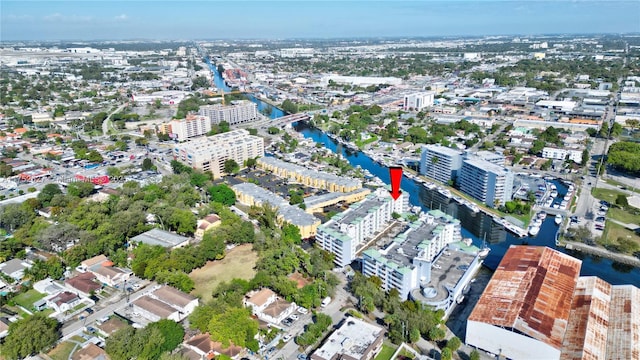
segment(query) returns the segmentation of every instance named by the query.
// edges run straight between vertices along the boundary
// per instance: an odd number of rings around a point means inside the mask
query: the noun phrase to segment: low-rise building
[[[200,301],[195,297],[170,286],[165,285],[154,291],[150,296],[159,300],[179,310],[183,314],[190,315],[198,305]]]
[[[159,287],[152,292],[142,296],[133,301],[133,305],[134,311],[138,312],[145,318],[154,322],[163,319],[170,319],[179,322],[191,314],[198,305],[199,301],[196,297],[192,296],[172,287],[164,285]]]
[[[103,349],[96,345],[88,341],[81,349],[75,351],[71,357],[71,360],[109,360],[110,358]]]
[[[352,359],[367,360],[375,358],[382,348],[385,332],[384,328],[353,317],[348,317],[343,322],[327,339],[320,347],[311,354],[310,360],[319,360]]]
[[[262,320],[274,324],[278,324],[296,311],[297,307],[295,303],[291,303],[278,297],[273,291],[267,288],[264,288],[258,291],[248,294],[243,301],[245,305],[252,309],[252,313]]]
[[[0,271],[4,274],[12,278],[16,281],[20,281],[24,277],[24,273],[27,269],[31,268],[32,264],[27,261],[19,259],[12,259],[0,264]]]
[[[86,272],[72,278],[65,280],[65,286],[69,291],[74,292],[79,295],[85,297],[89,297],[93,293],[97,291],[103,287],[95,281],[96,277],[92,272]]]
[[[142,243],[153,246],[158,245],[170,249],[174,249],[186,246],[189,244],[189,238],[163,230],[156,228],[154,228],[148,231],[131,238],[131,241],[135,243]]]
[[[47,306],[52,309],[57,313],[61,313],[72,309],[81,302],[81,298],[77,294],[67,291],[62,292],[47,298]]]
[[[333,192],[350,192],[362,188],[362,182],[357,179],[342,177],[334,174],[313,170],[271,157],[262,157],[257,160],[257,165],[265,170],[270,172],[277,176],[311,187],[323,189]]]
[[[237,359],[243,350],[243,348],[232,343],[228,347],[224,348],[220,342],[214,342],[211,338],[211,336],[208,332],[203,334],[200,334],[193,337],[184,343],[185,347],[192,350],[202,357],[202,359],[211,359],[220,355],[225,355],[233,359]]]
[[[311,214],[309,214],[297,206],[291,205],[283,198],[269,191],[251,183],[241,183],[231,187],[236,194],[238,201],[249,206],[260,206],[263,204],[268,204],[278,210],[278,219],[289,223],[295,226],[299,229],[302,238],[308,238],[316,234],[317,228],[320,224],[320,220]]]
[[[198,221],[197,227],[194,235],[196,239],[201,239],[206,231],[210,230],[221,224],[221,219],[217,215],[213,214],[209,214],[204,218]]]
[[[133,301],[133,310],[153,322],[156,322],[163,319],[173,320],[177,322],[182,320],[179,310],[161,301],[145,295]]]
[[[542,157],[544,158],[564,161],[568,158],[569,160],[573,161],[578,164],[582,164],[582,150],[572,149],[564,149],[552,147],[544,147],[542,151]]]

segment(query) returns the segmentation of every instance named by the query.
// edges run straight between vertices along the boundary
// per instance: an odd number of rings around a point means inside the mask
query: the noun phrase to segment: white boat
[[[550,194],[550,196],[554,198],[558,196],[558,192],[556,190],[552,190]]]
[[[551,190],[557,190],[557,188],[555,184],[551,184],[550,186]]]
[[[451,196],[451,194],[449,190],[443,188],[439,188],[438,191],[439,193],[448,198],[452,197]]]
[[[543,212],[538,213],[537,217],[542,220],[546,219],[547,215],[546,212],[542,211]]]
[[[472,239],[470,238],[465,238],[462,240],[465,245],[470,246],[471,246],[472,242]]]
[[[563,199],[563,200],[568,201],[572,198],[571,197],[570,195],[565,195]]]
[[[546,207],[551,207],[553,203],[553,198],[548,198],[550,199],[547,199],[544,205]]]
[[[478,256],[481,258],[485,258],[488,254],[490,250],[490,248],[488,247],[484,247],[478,251]]]
[[[432,190],[436,188],[436,184],[425,181],[424,184],[424,185],[427,189]]]
[[[562,215],[561,214],[557,214],[555,217],[555,223],[558,225],[562,223],[563,219]]]
[[[541,227],[534,225],[529,227],[529,234],[532,236],[536,236],[539,232]]]

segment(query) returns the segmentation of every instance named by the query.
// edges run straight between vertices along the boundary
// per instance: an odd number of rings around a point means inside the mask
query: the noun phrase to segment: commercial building
[[[454,179],[458,176],[458,172],[462,166],[463,157],[461,152],[457,150],[439,145],[427,145],[422,147],[420,166],[420,173],[426,176],[446,184],[449,180]]]
[[[433,106],[434,102],[435,92],[419,92],[404,96],[403,110],[407,111],[410,110],[419,111],[424,108]]]
[[[422,215],[420,219],[410,224],[407,230],[398,235],[380,250],[371,248],[363,252],[363,274],[369,276],[378,276],[382,282],[382,287],[386,292],[393,288],[397,289],[400,293],[401,298],[406,299],[411,289],[418,287],[420,280],[429,281],[432,262],[441,251],[449,244],[461,240],[460,221],[438,210],[433,210]]]
[[[398,199],[393,200],[388,192],[384,188],[379,188],[358,203],[352,204],[348,210],[336,215],[329,221],[318,228],[316,238],[316,244],[321,248],[336,255],[334,261],[340,268],[349,265],[355,258],[358,251],[369,241],[377,235],[390,224],[394,212],[400,214],[405,212],[409,209],[408,200],[408,194],[402,193]]]
[[[630,285],[611,285],[597,277],[579,277],[581,261],[552,249],[544,247],[511,245],[467,321],[466,343],[492,353],[515,359],[640,359],[640,289]]]
[[[224,173],[224,164],[226,160],[233,160],[242,167],[246,159],[260,157],[264,155],[264,141],[261,137],[250,135],[249,132],[243,129],[238,129],[232,131],[207,137],[196,138],[174,146],[174,159],[180,161],[193,168],[207,172],[211,172],[215,178],[220,178]]]
[[[229,105],[218,104],[201,106],[199,110],[199,114],[205,116],[210,120],[211,124],[218,124],[223,121],[233,125],[247,123],[259,120],[259,115],[256,104],[248,100],[237,100],[239,101],[234,101]]]
[[[318,349],[311,354],[310,359],[313,360],[355,359],[366,360],[373,359],[381,350],[384,338],[385,330],[381,327],[350,316],[344,320],[340,327],[336,329]]]
[[[333,192],[350,192],[362,188],[362,184],[361,180],[343,177],[334,174],[308,169],[304,167],[286,162],[273,157],[262,157],[257,160],[257,165],[263,169],[268,171],[279,177],[286,178],[294,182],[302,184],[306,186],[323,189]]]
[[[278,213],[278,217],[280,221],[285,221],[299,228],[302,238],[308,238],[315,235],[318,226],[321,221],[311,214],[307,213],[297,206],[291,205],[283,198],[269,191],[251,183],[242,183],[233,186],[232,188],[236,194],[238,201],[249,206],[267,204],[277,209]]]
[[[552,147],[544,147],[542,153],[543,158],[559,160],[564,160],[568,158],[576,163],[581,164],[582,162],[582,151],[573,149],[563,149]]]
[[[149,245],[158,245],[166,248],[173,249],[183,247],[189,244],[189,238],[182,236],[163,230],[155,228],[131,238],[131,241],[135,243],[143,243]]]
[[[189,114],[185,119],[173,120],[161,127],[161,132],[168,134],[173,138],[179,141],[184,141],[190,138],[204,135],[211,131],[211,121],[206,116]]]
[[[458,180],[459,189],[490,207],[495,207],[502,205],[506,202],[511,200],[513,190],[514,174],[506,168],[499,166],[487,161],[475,158],[464,159]]]
[[[281,57],[285,58],[308,57],[313,57],[314,53],[314,49],[312,48],[284,48],[279,50],[279,53]]]

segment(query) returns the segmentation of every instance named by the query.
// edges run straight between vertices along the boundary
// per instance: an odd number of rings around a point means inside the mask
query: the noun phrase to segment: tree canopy
[[[35,315],[22,319],[10,324],[8,334],[1,348],[3,355],[9,359],[22,359],[46,349],[53,345],[60,338],[59,329],[59,323],[54,319],[41,314],[35,314]]]

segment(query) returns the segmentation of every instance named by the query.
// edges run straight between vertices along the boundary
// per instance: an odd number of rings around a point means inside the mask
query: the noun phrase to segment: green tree
[[[94,184],[90,182],[80,181],[75,181],[70,183],[67,187],[67,193],[70,195],[79,197],[83,198],[89,196],[94,190]]]
[[[294,114],[298,112],[298,107],[295,103],[288,99],[287,99],[285,100],[284,100],[281,106],[281,107],[283,111],[290,114]]]
[[[590,157],[589,151],[586,149],[584,149],[582,153],[581,161],[581,165],[584,166],[585,166],[589,163]]]
[[[41,314],[35,314],[35,315],[22,319],[10,324],[7,337],[5,339],[1,349],[4,356],[9,359],[21,359],[45,350],[54,344],[60,338],[59,327],[59,323],[54,319]]]
[[[473,349],[470,354],[469,359],[470,360],[479,360],[481,359],[480,354],[476,349]]]
[[[601,138],[605,138],[609,137],[609,126],[607,122],[603,122],[598,134]]]
[[[155,274],[155,280],[159,283],[167,284],[180,290],[184,292],[189,293],[194,287],[194,282],[185,272],[179,271],[174,271],[164,270]]]
[[[163,319],[157,322],[152,323],[147,326],[149,328],[155,328],[159,330],[165,340],[160,348],[160,351],[165,352],[169,352],[174,350],[178,345],[182,343],[184,335],[184,328],[179,324],[172,320]]]
[[[453,354],[450,348],[446,347],[441,351],[441,360],[451,360],[452,358],[452,354]]]
[[[235,204],[236,200],[236,196],[234,191],[228,186],[224,184],[215,185],[208,188],[209,195],[211,196],[211,201],[219,203],[229,206]]]
[[[48,183],[50,184],[45,185],[40,192],[37,197],[37,198],[43,206],[48,206],[50,201],[54,196],[58,194],[62,194],[62,190],[60,188],[58,184],[52,183]]]
[[[142,163],[141,167],[143,171],[146,171],[154,169],[155,167],[153,164],[152,160],[148,158],[145,158]]]
[[[224,163],[224,172],[228,174],[233,174],[238,172],[240,168],[238,164],[235,160],[231,159],[227,159]]]
[[[232,343],[239,346],[244,347],[246,343],[247,339],[251,339],[258,333],[258,322],[251,318],[251,311],[247,308],[229,308],[222,313],[218,313],[213,315],[207,329],[211,335],[212,340],[217,341],[222,343],[223,347],[228,347]]]
[[[624,209],[628,208],[629,205],[628,200],[626,195],[622,194],[618,194],[615,201],[616,205],[617,205]]]
[[[87,154],[86,159],[90,162],[103,162],[103,158],[97,150],[92,150],[88,153]]]
[[[446,346],[448,348],[453,352],[455,352],[461,345],[462,344],[459,338],[454,336],[454,337],[448,340]]]
[[[7,164],[4,162],[0,161],[0,177],[8,177],[12,175],[13,173],[13,169],[11,165]]]

